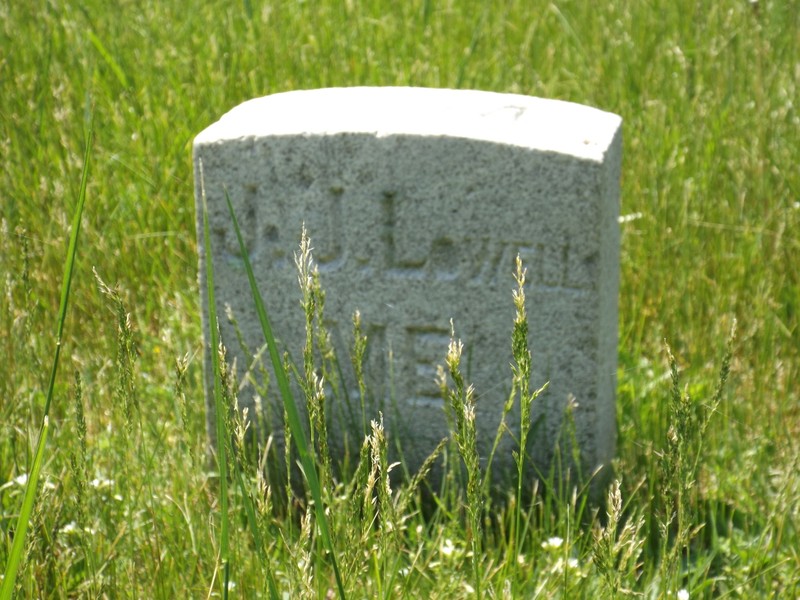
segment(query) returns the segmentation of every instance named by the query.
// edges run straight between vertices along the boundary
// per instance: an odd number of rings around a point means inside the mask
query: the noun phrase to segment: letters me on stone
[[[339,88],[283,93],[244,102],[198,135],[194,143],[196,194],[200,203],[199,164],[202,160],[211,231],[217,301],[231,306],[251,349],[264,345],[226,204],[225,189],[231,197],[276,335],[297,361],[305,339],[295,258],[303,222],[309,231],[326,296],[326,315],[339,355],[350,403],[361,408],[349,361],[353,313],[358,308],[370,339],[367,365],[372,419],[382,409],[391,435],[399,436],[409,471],[413,471],[449,430],[434,373],[446,355],[451,318],[465,346],[463,365],[477,392],[478,431],[484,458],[493,439],[510,387],[513,269],[518,253],[527,269],[527,303],[534,368],[532,387],[550,381],[548,390],[535,402],[529,454],[545,473],[561,435],[567,403],[574,397],[575,432],[585,469],[607,464],[614,454],[619,236],[617,223],[621,150],[621,118],[583,105],[509,94],[417,88]],[[230,324],[220,323],[231,359],[236,358],[240,379],[253,358],[242,356]],[[507,435],[495,467],[510,467],[512,442]],[[240,405],[254,405],[254,390],[246,386],[240,393]],[[213,403],[207,390],[209,423],[213,425]],[[329,414],[348,414],[341,406],[329,406]],[[347,425],[335,420],[330,427],[339,434]],[[280,439],[283,426],[274,422],[272,433]],[[200,278],[205,278],[204,255],[200,252]]]

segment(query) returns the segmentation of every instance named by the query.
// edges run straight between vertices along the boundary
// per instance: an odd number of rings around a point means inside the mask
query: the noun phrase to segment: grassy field
[[[0,565],[8,565],[46,404],[50,424],[42,469],[15,584],[4,578],[3,591],[21,598],[337,597],[513,598],[645,596],[649,598],[800,597],[800,244],[800,4],[791,0],[588,2],[412,0],[407,2],[310,0],[225,2],[0,0]],[[191,148],[193,136],[244,99],[291,89],[354,85],[409,85],[484,89],[556,98],[594,105],[624,117],[620,318],[617,478],[606,507],[596,516],[580,494],[545,492],[524,505],[512,491],[502,507],[452,479],[429,515],[422,516],[414,487],[385,488],[385,441],[376,427],[352,480],[322,488],[333,552],[328,552],[307,488],[292,499],[266,492],[257,466],[241,464],[222,503],[219,480],[206,461]],[[52,405],[47,398],[71,219],[78,205],[89,122],[93,123],[85,206]],[[468,436],[461,432],[445,451],[450,465],[470,458]],[[738,323],[729,363],[724,358],[733,320]],[[729,364],[727,387],[716,391]]]

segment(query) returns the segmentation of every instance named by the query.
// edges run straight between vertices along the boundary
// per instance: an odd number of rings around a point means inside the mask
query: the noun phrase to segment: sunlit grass
[[[94,112],[95,142],[59,371],[53,390],[47,450],[17,580],[23,597],[201,597],[220,592],[220,482],[206,460],[191,142],[194,135],[244,99],[278,91],[334,85],[411,85],[476,88],[559,98],[597,106],[624,116],[622,259],[617,479],[602,518],[593,519],[579,497],[539,494],[530,506],[517,491],[480,526],[463,509],[466,491],[453,484],[431,514],[421,514],[423,484],[389,489],[378,414],[362,419],[365,438],[350,481],[334,481],[327,491],[332,543],[348,596],[466,597],[479,588],[485,597],[668,594],[796,597],[800,575],[798,555],[800,351],[800,205],[797,155],[800,8],[791,2],[445,2],[208,2],[188,10],[183,3],[77,3],[55,1],[0,3],[0,512],[0,565],[7,565],[40,430],[70,222],[79,196],[87,116]],[[279,591],[323,597],[337,589],[335,577],[306,501],[267,491],[258,470],[244,464],[229,488],[231,596],[269,597],[268,568]],[[715,392],[734,318],[738,323],[727,386],[718,399]],[[674,441],[674,427],[708,417],[707,426]],[[439,449],[452,469],[461,468],[455,445]],[[681,494],[681,520],[670,520],[670,494]],[[674,385],[664,339],[675,357],[679,386]],[[477,561],[472,531],[483,529]],[[668,478],[681,451],[683,470]]]
[[[0,588],[0,600],[10,600],[14,594],[17,581],[17,572],[24,553],[27,532],[32,520],[32,514],[37,494],[41,470],[47,450],[47,439],[50,428],[50,408],[53,401],[63,339],[63,333],[68,310],[74,265],[80,239],[81,221],[85,204],[92,139],[91,123],[85,139],[85,151],[79,193],[70,233],[62,280],[60,301],[56,325],[55,345],[47,388],[38,392],[44,399],[43,414],[30,470],[25,476],[23,485],[25,489],[21,507],[13,532],[13,540],[9,549],[3,579]]]

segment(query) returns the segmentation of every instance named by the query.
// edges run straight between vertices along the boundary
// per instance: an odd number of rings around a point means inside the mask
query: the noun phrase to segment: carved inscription
[[[509,280],[516,256],[520,256],[528,271],[528,280],[533,287],[575,293],[593,289],[591,274],[596,256],[581,256],[574,252],[568,239],[555,244],[534,243],[488,236],[458,237],[446,231],[447,223],[443,224],[443,234],[421,244],[411,246],[401,243],[403,223],[396,218],[396,192],[386,191],[380,199],[381,220],[373,225],[379,232],[380,250],[367,253],[361,248],[358,236],[342,236],[345,217],[343,207],[346,189],[336,186],[326,192],[323,205],[305,215],[305,224],[313,239],[315,259],[321,273],[334,273],[357,269],[365,275],[400,281],[405,280],[452,282],[467,285],[505,285]],[[245,193],[245,241],[252,261],[267,262],[278,268],[293,267],[293,255],[286,249],[295,247],[297,232],[287,232],[288,212],[279,198],[275,200],[269,210],[256,206],[256,195]],[[219,231],[224,237],[224,246],[229,256],[239,257],[238,243],[230,231]]]
[[[430,327],[405,327],[406,354],[411,370],[409,404],[417,406],[441,407],[443,402],[439,388],[436,382],[436,365],[442,363],[450,338],[450,332],[445,329]]]

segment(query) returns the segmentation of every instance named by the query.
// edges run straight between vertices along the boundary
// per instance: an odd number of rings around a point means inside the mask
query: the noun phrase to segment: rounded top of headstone
[[[252,137],[303,135],[308,136],[350,133],[382,137],[398,135],[465,138],[570,155],[589,160],[601,161],[621,125],[620,116],[580,104],[521,95],[481,91],[406,87],[351,87],[294,91],[275,94],[246,101],[224,115],[195,138],[194,145],[200,145]]]

